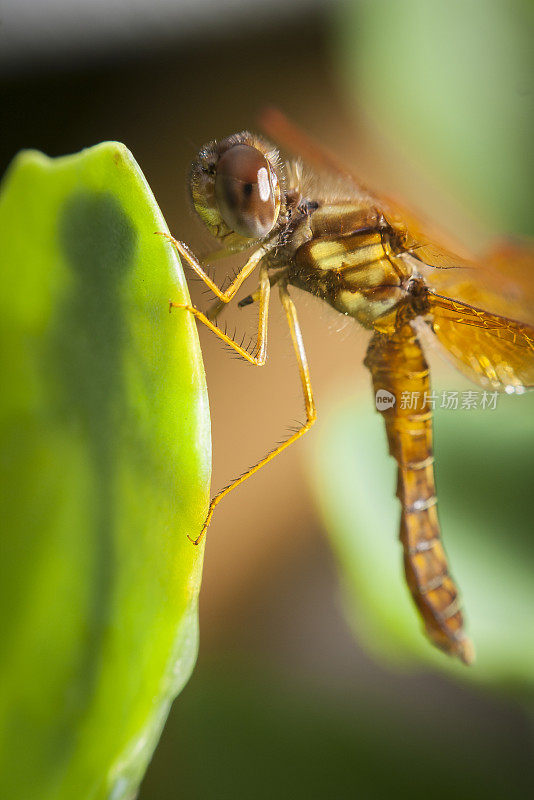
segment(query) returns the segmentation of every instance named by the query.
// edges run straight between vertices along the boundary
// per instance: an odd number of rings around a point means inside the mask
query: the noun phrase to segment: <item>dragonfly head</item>
[[[194,208],[210,232],[219,239],[231,250],[242,250],[266,238],[276,228],[284,204],[283,173],[278,151],[263,139],[245,131],[228,137],[222,140],[210,142],[201,149],[191,168],[189,185]]]

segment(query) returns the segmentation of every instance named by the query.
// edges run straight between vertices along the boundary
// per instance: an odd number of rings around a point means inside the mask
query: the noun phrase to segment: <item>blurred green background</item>
[[[501,398],[497,412],[481,412],[475,422],[451,411],[436,422],[437,480],[445,542],[466,601],[468,623],[480,657],[471,671],[453,664],[426,644],[403,586],[393,463],[387,458],[382,422],[373,410],[369,377],[362,365],[367,336],[350,323],[295,291],[319,412],[319,423],[304,441],[224,502],[209,532],[200,605],[200,656],[194,675],[176,703],[140,792],[141,800],[182,796],[201,800],[230,797],[388,797],[525,798],[532,783],[532,562],[533,398]],[[526,0],[425,3],[421,0],[364,0],[360,2],[210,3],[122,2],[98,15],[99,2],[77,15],[54,0],[43,19],[36,10],[37,34],[17,23],[16,2],[4,14],[3,47],[0,158],[3,168],[21,147],[37,147],[54,156],[106,139],[124,140],[141,165],[173,232],[202,254],[211,244],[188,210],[184,179],[190,161],[203,142],[254,125],[258,113],[267,102],[278,105],[371,185],[422,210],[470,248],[482,251],[509,234],[532,235],[533,5]],[[217,342],[201,331],[212,415],[215,491],[265,452],[299,413],[301,400],[289,340],[278,309],[273,303],[269,365],[258,373],[228,358]],[[466,390],[467,383],[430,351],[434,380],[439,388]],[[228,311],[228,323],[252,332],[254,313]],[[369,529],[370,508],[380,507],[380,536]],[[208,298],[192,283],[192,299],[203,308]]]

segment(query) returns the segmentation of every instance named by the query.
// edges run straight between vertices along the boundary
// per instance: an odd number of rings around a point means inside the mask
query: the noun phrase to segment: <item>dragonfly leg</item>
[[[256,290],[255,292],[245,297],[237,303],[240,308],[249,305],[259,300],[260,294],[259,290]],[[270,273],[269,278],[271,288],[277,284],[281,279],[287,277],[287,267],[275,273]]]
[[[242,284],[250,275],[257,266],[263,257],[268,251],[268,247],[263,246],[254,251],[245,264],[224,292],[215,284],[207,274],[196,257],[189,249],[185,243],[177,240],[171,235],[165,232],[157,232],[157,234],[165,237],[175,248],[183,259],[188,264],[219,299],[223,303],[228,303],[234,296]]]
[[[207,318],[213,321],[217,318],[220,313],[225,306],[225,302],[218,300],[211,305],[206,314]],[[252,294],[247,296],[237,303],[240,308],[258,301],[261,295],[261,286]],[[276,273],[270,273],[269,278],[270,286],[271,288],[277,284],[281,278],[285,277],[287,273],[287,269],[284,268]]]
[[[192,314],[218,337],[233,349],[248,362],[256,366],[264,366],[266,359],[268,316],[270,289],[270,284],[267,269],[263,266],[260,270],[259,305],[258,328],[256,346],[252,355],[213,323],[208,317],[192,305],[176,303],[170,300],[169,309],[178,308],[186,310]]]
[[[212,321],[216,321],[217,318],[226,305],[226,303],[218,299],[209,307],[206,313],[207,318]]]
[[[298,364],[306,412],[306,422],[299,428],[285,441],[279,445],[253,466],[223,489],[211,500],[208,512],[202,531],[196,539],[190,539],[197,546],[203,537],[211,521],[215,507],[225,496],[268,463],[311,428],[316,419],[316,412],[307,360],[295,307],[284,282],[280,284],[280,298],[285,311]]]

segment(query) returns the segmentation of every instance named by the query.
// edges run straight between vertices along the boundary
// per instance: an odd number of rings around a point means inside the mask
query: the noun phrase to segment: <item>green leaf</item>
[[[197,603],[203,555],[186,537],[198,533],[206,512],[210,477],[210,424],[204,373],[194,320],[181,311],[169,314],[169,299],[188,301],[188,292],[177,256],[155,231],[168,229],[136,161],[124,146],[111,141],[54,161],[36,152],[23,152],[11,166],[0,195],[2,389],[0,402],[2,514],[0,686],[0,797],[37,799],[132,798],[158,738],[172,700],[193,670],[197,646]]]
[[[374,654],[398,666],[430,665],[459,677],[525,697],[534,690],[534,581],[534,543],[532,537],[532,453],[534,449],[534,396],[512,397],[499,397],[496,410],[435,410],[435,437],[436,475],[442,532],[453,574],[463,594],[468,630],[475,645],[478,660],[468,668],[438,651],[427,641],[404,579],[400,544],[398,540],[400,506],[395,497],[396,463],[389,457],[383,421],[370,402],[364,406],[345,403],[324,420],[315,444],[312,479],[325,524],[337,554],[345,588],[346,612],[358,635]]]

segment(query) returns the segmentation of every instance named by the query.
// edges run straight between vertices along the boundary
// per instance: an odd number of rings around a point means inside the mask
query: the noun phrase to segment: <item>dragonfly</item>
[[[259,135],[244,131],[204,145],[191,166],[189,185],[193,208],[220,246],[207,259],[198,259],[187,244],[163,233],[183,260],[218,298],[206,313],[190,304],[170,302],[169,310],[180,309],[193,315],[250,364],[261,367],[266,362],[270,291],[276,285],[292,337],[307,418],[290,436],[212,498],[201,533],[191,541],[198,546],[220,501],[312,428],[317,416],[307,357],[290,286],[313,294],[369,331],[371,336],[364,363],[370,372],[375,396],[394,398],[379,410],[384,418],[390,453],[398,464],[397,496],[401,507],[400,535],[406,581],[428,637],[439,649],[469,665],[474,659],[474,646],[466,631],[459,591],[451,573],[441,537],[434,472],[433,425],[429,367],[422,347],[423,335],[430,335],[469,378],[490,390],[519,395],[534,385],[534,320],[525,320],[524,296],[510,267],[516,255],[512,245],[493,254],[483,266],[459,255],[428,233],[426,224],[392,200],[374,192],[278,111],[264,113],[262,128],[295,156],[284,160],[275,146]],[[240,307],[254,303],[258,309],[257,335],[253,348],[241,346],[216,324],[218,314],[236,295],[245,280],[257,270],[258,288],[238,303]],[[246,261],[224,291],[206,271],[212,259],[237,254],[247,254]],[[417,410],[398,401],[404,393],[424,399]]]

